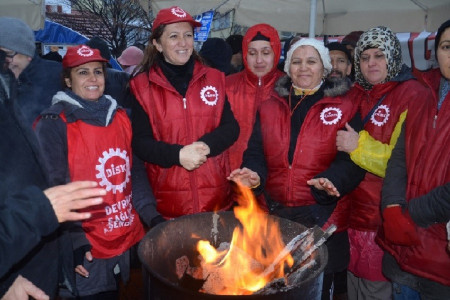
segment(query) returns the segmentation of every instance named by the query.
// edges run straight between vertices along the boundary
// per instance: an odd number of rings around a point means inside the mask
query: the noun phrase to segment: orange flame
[[[234,229],[231,242],[227,249],[216,249],[207,241],[198,241],[197,248],[201,256],[203,273],[203,278],[207,280],[203,286],[203,291],[210,294],[223,295],[245,295],[254,293],[273,280],[284,276],[284,267],[286,262],[291,267],[293,263],[292,255],[288,255],[284,258],[271,271],[266,270],[275,260],[278,255],[285,247],[278,223],[268,216],[258,205],[250,189],[240,187],[243,196],[239,198],[239,205],[234,208],[235,217],[241,222],[242,228],[238,227]]]

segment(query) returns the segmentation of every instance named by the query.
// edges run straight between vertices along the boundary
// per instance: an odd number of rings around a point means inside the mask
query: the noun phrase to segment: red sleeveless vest
[[[103,197],[103,204],[88,209],[93,214],[90,219],[83,221],[82,225],[88,239],[92,246],[91,254],[96,258],[110,258],[122,254],[143,237],[144,233],[143,227],[132,205],[131,174],[132,157],[131,146],[131,124],[125,112],[118,110],[111,125],[104,127],[90,125],[80,120],[72,123],[67,123],[68,159],[71,181],[84,180],[98,181],[99,185],[107,190],[107,195]],[[64,121],[65,117],[61,116]]]
[[[149,73],[142,73],[133,78],[130,82],[131,89],[139,102],[149,117],[155,140],[173,144],[187,145],[196,141],[202,136],[214,130],[219,126],[226,97],[225,92],[225,82],[223,73],[196,62],[193,75],[188,89],[184,98],[173,88],[159,68],[152,68]],[[230,185],[226,177],[230,174],[229,166],[228,150],[214,157],[209,157],[201,167],[192,171],[188,171],[180,166],[173,166],[169,168],[163,168],[155,164],[146,163],[148,176],[156,198],[158,211],[166,218],[172,218],[195,213],[208,211],[225,210],[231,207]]]

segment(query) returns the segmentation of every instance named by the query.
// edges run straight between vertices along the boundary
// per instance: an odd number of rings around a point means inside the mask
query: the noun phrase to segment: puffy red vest
[[[240,133],[238,139],[230,148],[230,162],[231,170],[241,167],[244,152],[247,148],[248,141],[251,135],[255,121],[257,108],[260,104],[269,98],[274,88],[275,84],[284,73],[276,69],[276,64],[275,69],[265,76],[259,81],[249,70],[245,70],[238,73],[227,76],[226,81],[227,94],[233,113],[239,124],[240,128]]]
[[[423,75],[424,82],[432,88],[433,97],[425,100],[430,102],[422,106],[418,115],[413,118],[408,112],[406,127],[406,140],[405,147],[408,177],[407,200],[426,194],[434,188],[450,182],[450,155],[448,150],[450,146],[450,94],[448,94],[438,114],[438,118],[434,120],[437,109],[439,84],[441,76],[439,70],[432,70]],[[448,241],[445,223],[440,223],[425,228],[416,226],[420,241],[420,245],[404,247],[391,244],[385,240],[383,232],[378,232],[377,241],[383,248],[394,256],[402,269],[413,274],[450,286],[450,258],[446,249]]]
[[[256,116],[256,112],[260,103],[270,98],[272,92],[277,81],[284,73],[277,69],[281,53],[281,44],[276,29],[269,25],[264,23],[255,25],[248,29],[243,39],[242,46],[244,70],[238,73],[227,76],[226,81],[227,94],[233,113],[239,124],[240,128],[240,133],[238,139],[230,148],[230,165],[232,170],[240,167],[242,163],[243,154],[247,147],[248,141],[252,132]],[[269,73],[261,78],[259,78],[252,73],[248,65],[247,56],[249,45],[257,34],[261,34],[269,38],[270,45],[274,53],[274,59],[272,68]]]
[[[365,125],[364,129],[374,138],[382,143],[389,144],[390,138],[401,113],[408,109],[410,105],[417,101],[423,101],[424,95],[428,95],[426,88],[416,80],[409,80],[404,82],[396,82],[392,81],[374,86],[370,91],[365,91],[359,84],[355,84],[351,93],[352,100],[355,104],[359,103],[361,116],[365,118],[381,97],[386,94],[386,96]],[[350,228],[363,231],[376,231],[381,223],[380,205],[381,197],[381,190],[383,179],[367,171],[365,178],[358,187],[344,198],[349,199],[351,207],[350,222]],[[407,113],[410,114],[418,113],[413,109]]]
[[[225,99],[225,81],[223,73],[196,62],[193,75],[188,89],[184,98],[173,88],[159,68],[152,68],[148,74],[144,73],[140,74],[131,80],[131,87],[134,94],[141,105],[148,114],[155,140],[173,144],[188,145],[198,140],[202,136],[218,127],[221,119]],[[200,167],[192,171],[188,171],[180,166],[173,166],[169,168],[162,168],[158,165],[147,163],[147,171],[157,202],[157,210],[166,218],[174,218],[184,215],[207,211],[223,210],[231,207],[230,184],[226,178],[229,174],[228,150],[217,156],[211,157]]]
[[[336,156],[336,132],[354,117],[357,107],[353,103],[344,97],[324,98],[311,107],[307,114],[298,137],[292,165],[288,161],[288,156],[290,137],[291,119],[290,110],[285,99],[278,97],[273,98],[261,104],[260,109],[261,126],[264,150],[268,169],[268,176],[265,187],[272,199],[286,206],[301,206],[317,204],[306,181],[327,169]],[[347,220],[341,216],[346,213],[346,203],[339,201],[334,213],[336,218],[328,221],[336,224],[340,228],[345,227]]]
[[[82,222],[83,228],[92,247],[91,253],[96,258],[109,258],[122,254],[143,237],[144,233],[143,227],[132,205],[131,178],[132,155],[131,148],[131,125],[127,115],[124,111],[118,110],[111,125],[104,127],[90,125],[80,120],[72,123],[67,123],[68,159],[71,181],[84,180],[98,181],[100,187],[106,188],[107,192],[102,204],[88,209],[92,214],[91,218]],[[61,119],[65,120],[63,114]]]

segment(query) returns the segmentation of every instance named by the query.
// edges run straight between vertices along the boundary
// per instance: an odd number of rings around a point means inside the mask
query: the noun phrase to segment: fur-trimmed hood
[[[327,80],[324,83],[325,87],[324,88],[324,97],[334,97],[338,96],[343,95],[352,87],[352,81],[346,76],[342,81],[336,82],[331,82]],[[289,96],[290,89],[292,82],[289,76],[285,75],[280,78],[275,85],[275,90],[280,97],[285,97]]]

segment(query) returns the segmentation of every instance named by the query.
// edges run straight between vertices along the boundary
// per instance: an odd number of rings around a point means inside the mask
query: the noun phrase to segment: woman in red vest
[[[128,280],[130,265],[130,248],[138,242],[144,235],[143,227],[133,206],[131,178],[132,153],[131,146],[131,123],[125,111],[119,107],[113,98],[104,94],[106,60],[101,57],[99,50],[83,45],[68,48],[67,52],[63,59],[63,79],[66,89],[57,93],[53,98],[51,107],[42,113],[36,127],[36,132],[43,150],[46,165],[49,170],[51,184],[55,185],[78,180],[94,180],[107,191],[102,204],[88,210],[93,216],[79,225],[70,223],[65,229],[70,233],[73,249],[68,249],[65,258],[75,265],[76,276],[71,268],[62,269],[66,280],[75,286],[67,286],[73,296],[78,296],[82,299],[113,299],[118,296],[118,277],[120,272],[124,281]]]
[[[381,207],[383,214],[383,225],[377,237],[377,241],[385,251],[383,259],[383,273],[394,283],[393,299],[450,299],[450,279],[449,230],[446,224],[450,218],[450,87],[450,19],[438,28],[435,40],[435,52],[439,67],[422,74],[423,80],[432,91],[432,97],[423,98],[423,106],[418,117],[410,118],[409,114],[389,161],[383,185]]]
[[[130,82],[131,89],[136,99],[132,109],[133,139],[133,149],[138,156],[146,162],[148,177],[156,197],[158,211],[164,218],[169,219],[185,215],[208,211],[226,210],[230,208],[233,202],[230,196],[230,184],[226,178],[229,172],[228,148],[235,142],[239,133],[239,126],[231,110],[225,94],[225,79],[223,73],[203,64],[194,49],[194,27],[201,26],[190,15],[179,7],[175,6],[159,11],[153,23],[153,31],[138,73]]]
[[[238,139],[230,148],[230,164],[232,170],[241,167],[243,155],[252,131],[255,120],[257,108],[259,104],[270,98],[270,95],[278,79],[285,74],[277,68],[281,53],[281,44],[277,30],[268,24],[261,23],[250,27],[243,38],[242,45],[242,51],[244,70],[226,77],[226,83],[227,95],[230,102],[231,108],[240,126],[240,133]]]
[[[335,274],[343,272],[347,266],[349,258],[349,246],[346,230],[348,211],[346,203],[338,200],[357,186],[364,176],[364,171],[351,161],[348,154],[336,150],[336,132],[350,122],[355,126],[362,126],[360,118],[356,116],[357,108],[345,95],[348,90],[348,85],[334,85],[324,81],[332,68],[328,49],[324,46],[323,42],[315,39],[305,38],[294,43],[287,54],[285,69],[287,75],[278,80],[268,99],[260,104],[253,131],[243,158],[243,168],[234,170],[230,175],[230,179],[253,188],[257,194],[263,191],[269,208],[276,207],[272,212],[277,215],[300,223],[308,227],[318,226],[326,228],[333,224],[337,226],[337,231],[327,242],[329,258],[323,281],[322,299],[330,299],[331,289]]]
[[[351,205],[348,234],[350,243],[350,261],[348,269],[348,293],[350,298],[359,299],[369,298],[386,299],[390,298],[392,293],[392,285],[382,272],[382,258],[384,252],[374,240],[381,223],[381,215],[380,211],[381,191],[387,162],[398,137],[401,126],[406,116],[413,117],[421,113],[421,103],[430,96],[429,90],[414,78],[409,68],[403,64],[400,44],[398,38],[388,27],[379,26],[368,30],[361,35],[355,50],[355,75],[356,81],[348,96],[358,107],[364,122],[364,129],[358,133],[347,126],[347,131],[339,131],[337,137],[337,149],[349,153],[352,160],[357,164],[368,171],[364,179],[357,188],[345,197],[345,201],[350,201]]]

